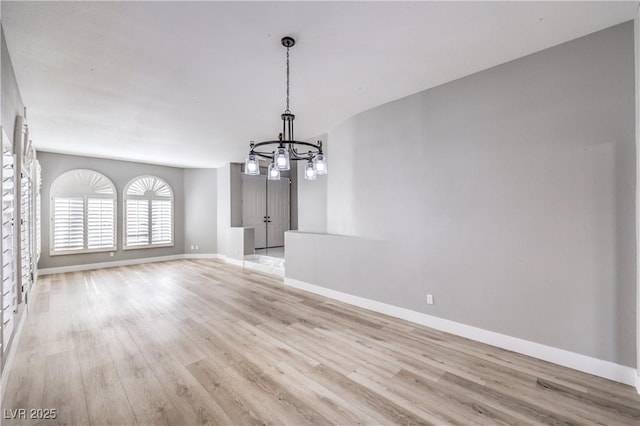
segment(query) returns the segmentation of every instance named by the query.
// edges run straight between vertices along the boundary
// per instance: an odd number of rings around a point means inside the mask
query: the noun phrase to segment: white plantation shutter
[[[90,249],[114,247],[114,242],[115,235],[114,222],[115,214],[115,200],[99,198],[87,198],[87,247]]]
[[[41,175],[41,167],[38,161],[36,159],[35,164],[36,168],[35,169],[36,194],[35,195],[35,223],[36,237],[35,241],[36,245],[36,262],[40,259],[41,253],[41,186],[42,182]]]
[[[149,200],[125,200],[126,209],[126,240],[125,244],[129,246],[149,245]]]
[[[151,200],[152,210],[152,243],[156,244],[167,243],[171,243],[172,239],[172,201],[162,200]]]
[[[2,129],[2,136],[0,166],[0,205],[1,209],[0,244],[0,264],[1,270],[0,275],[1,279],[0,290],[0,326],[3,330],[2,337],[0,344],[2,353],[6,353],[13,329],[14,323],[14,313],[17,303],[17,277],[16,230],[16,202],[15,198],[16,190],[15,182],[16,178],[14,168],[15,158],[12,152],[14,146]]]
[[[64,173],[57,178],[52,185],[52,240],[51,255],[113,250],[116,250],[116,193],[114,184],[105,176],[92,170],[78,169]]]
[[[71,198],[67,197],[54,197],[54,206],[53,245],[55,251],[70,250],[82,250],[84,247],[84,199],[80,197]]]
[[[173,245],[173,193],[169,185],[163,180],[153,176],[140,176],[129,183],[125,189],[125,248],[136,248]]]

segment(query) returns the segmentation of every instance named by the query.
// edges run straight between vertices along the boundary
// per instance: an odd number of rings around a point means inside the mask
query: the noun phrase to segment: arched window
[[[51,188],[51,213],[52,223],[51,230],[50,251],[51,255],[81,253],[103,251],[112,251],[116,249],[116,219],[115,210],[117,194],[114,184],[105,176],[92,170],[78,169],[64,172],[53,181]]]
[[[170,186],[162,179],[152,176],[140,176],[131,181],[125,188],[125,202],[124,206],[125,212],[124,249],[144,248],[173,245],[173,192]]]

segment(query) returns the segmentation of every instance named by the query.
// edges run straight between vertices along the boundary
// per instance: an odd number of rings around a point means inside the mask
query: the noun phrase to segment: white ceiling
[[[296,139],[310,138],[364,110],[634,18],[639,2],[194,2],[2,2],[2,23],[23,99],[28,108],[28,117],[35,146],[42,150],[190,167],[216,167],[228,161],[242,161],[250,140],[274,139],[281,128],[280,114],[284,109],[284,50],[279,41],[283,35],[293,35],[298,42],[291,52],[291,109],[296,115]]]

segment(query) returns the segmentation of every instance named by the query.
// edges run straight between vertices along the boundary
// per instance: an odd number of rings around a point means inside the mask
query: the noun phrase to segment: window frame
[[[118,196],[116,187],[112,180],[102,173],[89,169],[71,169],[60,174],[56,177],[50,187],[49,200],[50,225],[49,234],[49,256],[57,256],[79,254],[111,252],[116,252],[118,247],[117,216],[117,202]],[[55,250],[55,197],[66,198],[83,198],[83,248],[74,250]],[[88,198],[109,199],[113,201],[113,245],[109,247],[95,248],[88,248],[88,222],[89,218],[88,211]],[[79,192],[60,193],[56,194],[56,185],[61,177],[71,172],[90,172],[102,176],[111,186],[113,190],[113,194],[88,194]]]
[[[154,175],[140,175],[130,180],[125,187],[123,192],[122,213],[122,249],[126,250],[149,249],[154,248],[175,247],[175,197],[173,189],[166,180]],[[147,200],[148,226],[148,244],[140,245],[127,245],[127,200]],[[153,239],[152,200],[171,201],[171,241],[166,243],[152,244]],[[170,197],[145,195],[126,195],[131,185],[137,181],[145,178],[150,178],[155,179],[165,184],[170,193]]]

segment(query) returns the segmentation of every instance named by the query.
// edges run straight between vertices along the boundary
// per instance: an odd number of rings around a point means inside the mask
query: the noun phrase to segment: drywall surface
[[[636,153],[636,254],[636,268],[637,272],[636,279],[636,346],[637,368],[636,389],[640,394],[640,262],[637,261],[640,250],[640,175],[637,173],[640,168],[640,7],[638,8],[634,21],[635,71],[636,127],[635,143]]]
[[[298,216],[297,223],[298,227],[293,229],[297,229],[303,232],[327,232],[327,193],[328,175],[318,176],[317,179],[312,181],[304,179],[306,161],[297,161],[297,212]],[[328,134],[323,134],[306,142],[314,143],[318,140],[322,140],[323,144],[323,151],[327,156],[327,161],[329,173],[331,173],[331,155],[328,149]]]
[[[184,208],[185,220],[184,224],[185,238],[184,253],[189,254],[212,254],[217,253],[217,169],[184,169]]]
[[[231,249],[228,242],[231,224],[231,163],[226,163],[225,165],[217,169],[217,189],[216,193],[217,197],[217,245],[218,253],[226,255],[230,253]]]
[[[37,156],[42,169],[42,253],[38,265],[39,269],[98,263],[151,257],[175,255],[184,253],[184,222],[185,224],[183,191],[184,185],[184,170],[179,168],[97,158],[42,152],[38,152]],[[90,169],[101,173],[113,181],[117,190],[117,250],[112,257],[108,252],[50,256],[50,189],[54,179],[63,173],[73,169]],[[174,245],[170,247],[162,247],[147,249],[123,250],[123,191],[128,182],[141,175],[154,175],[164,180],[173,188],[174,198]]]
[[[330,156],[327,197],[327,232],[358,238],[345,249],[339,238],[312,257],[314,245],[287,246],[286,277],[504,334],[632,367],[636,365],[636,310],[634,52],[634,22],[628,22],[358,114],[329,132],[334,155]],[[436,304],[426,305],[426,294],[434,294]],[[300,209],[300,231],[304,231],[304,209]],[[342,267],[322,268],[339,263]]]
[[[6,43],[3,30],[0,28],[1,59],[0,63],[1,67],[1,73],[0,77],[1,83],[0,91],[1,95],[1,106],[2,110],[1,115],[2,125],[8,137],[13,141],[14,135],[15,123],[17,116],[24,114],[24,107],[16,79]]]
[[[230,206],[230,226],[234,227],[238,227],[242,226],[243,217],[242,206],[242,177],[241,164],[237,163],[230,163]]]

